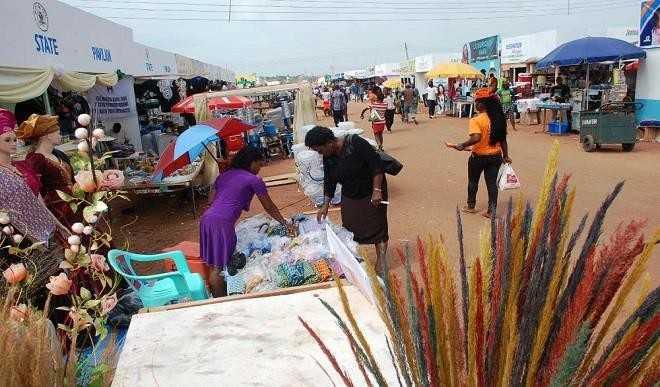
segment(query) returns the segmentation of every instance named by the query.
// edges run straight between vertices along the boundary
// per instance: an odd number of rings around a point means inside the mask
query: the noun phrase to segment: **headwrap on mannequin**
[[[4,109],[0,109],[0,136],[8,132],[14,131],[16,127],[16,120],[14,115],[11,111]]]
[[[59,131],[59,119],[57,116],[32,114],[29,118],[20,125],[17,131],[17,137],[24,140],[32,140],[37,139],[45,135]]]

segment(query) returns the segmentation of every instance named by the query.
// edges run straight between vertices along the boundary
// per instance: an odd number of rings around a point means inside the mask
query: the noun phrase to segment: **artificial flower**
[[[23,263],[19,263],[17,264],[13,264],[8,267],[4,272],[3,270],[3,275],[7,282],[11,285],[15,285],[24,280],[27,276],[27,269]]]
[[[98,254],[91,254],[91,264],[92,268],[99,272],[105,272],[109,270],[109,267],[106,261],[106,260],[105,256]]]
[[[101,303],[101,315],[105,315],[111,311],[117,305],[118,301],[116,293],[113,293],[113,294],[102,298]]]
[[[72,285],[72,281],[68,279],[65,273],[61,273],[57,276],[51,276],[50,281],[46,286],[50,291],[54,295],[67,295]]]
[[[90,193],[95,192],[97,188],[92,175],[91,171],[86,170],[82,170],[77,173],[75,177],[75,181],[84,192]],[[103,178],[103,174],[99,171],[95,171],[96,178],[97,182],[101,182]]]
[[[112,190],[120,189],[123,185],[125,180],[123,172],[119,170],[105,170],[102,175],[102,179],[100,183],[100,188],[106,188]]]

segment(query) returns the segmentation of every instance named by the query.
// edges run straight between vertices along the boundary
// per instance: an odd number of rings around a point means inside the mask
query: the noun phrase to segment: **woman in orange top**
[[[511,163],[508,153],[506,123],[506,118],[503,113],[501,103],[489,89],[480,89],[475,94],[475,108],[479,114],[470,120],[469,127],[469,139],[461,144],[446,143],[447,147],[462,151],[471,149],[471,155],[468,161],[468,193],[467,204],[462,211],[469,213],[476,213],[476,198],[480,176],[483,172],[488,192],[488,209],[483,215],[490,218],[495,211],[498,196],[497,177],[502,162]]]

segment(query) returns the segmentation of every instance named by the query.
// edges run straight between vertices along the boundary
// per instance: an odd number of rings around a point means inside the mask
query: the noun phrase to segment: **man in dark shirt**
[[[563,78],[559,77],[558,76],[556,85],[553,86],[550,91],[551,97],[555,102],[566,103],[570,98],[570,88],[563,83]]]
[[[569,102],[571,96],[569,87],[563,83],[563,78],[559,77],[558,76],[556,85],[552,87],[550,92],[552,100],[559,103],[564,103]],[[566,112],[566,117],[569,129],[570,131],[572,128],[572,116],[571,111],[569,108]],[[556,114],[555,110],[552,110],[552,119],[555,120],[556,118]]]

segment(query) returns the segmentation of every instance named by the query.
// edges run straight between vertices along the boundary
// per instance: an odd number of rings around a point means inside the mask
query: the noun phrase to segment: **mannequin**
[[[58,116],[50,116],[33,114],[21,124],[17,132],[17,136],[33,146],[33,150],[26,155],[26,163],[40,178],[40,193],[47,207],[53,214],[67,229],[79,219],[73,212],[67,203],[60,198],[56,191],[61,191],[72,196],[73,182],[73,171],[66,156],[54,149],[60,142]]]
[[[0,211],[8,214],[12,225],[18,232],[40,242],[46,242],[56,226],[56,221],[38,197],[40,189],[39,179],[33,171],[24,163],[11,163],[11,155],[16,152],[16,135],[15,130],[16,122],[12,112],[0,108]]]

